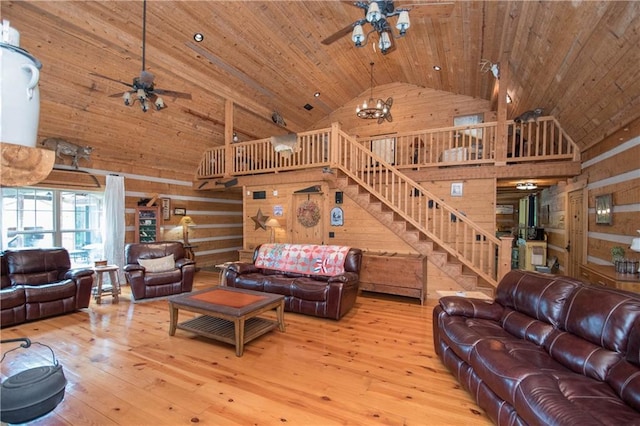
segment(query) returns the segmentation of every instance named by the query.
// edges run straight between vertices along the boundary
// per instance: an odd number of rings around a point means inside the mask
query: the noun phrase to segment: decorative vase
[[[36,146],[38,127],[39,123],[40,99],[38,86],[40,71],[42,64],[25,50],[19,47],[19,33],[9,26],[9,22],[4,20],[2,24],[2,41],[0,45],[0,61],[2,65],[0,77],[1,98],[0,121],[0,141],[2,142],[32,147]]]

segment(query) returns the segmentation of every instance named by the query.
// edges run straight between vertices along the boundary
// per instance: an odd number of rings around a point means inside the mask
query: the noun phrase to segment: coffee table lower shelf
[[[177,324],[177,328],[187,331],[209,338],[238,346],[239,343],[241,348],[237,348],[238,356],[242,354],[243,345],[254,339],[278,327],[278,323],[267,319],[256,317],[250,318],[244,321],[244,335],[241,342],[236,340],[236,326],[233,321],[203,315]]]

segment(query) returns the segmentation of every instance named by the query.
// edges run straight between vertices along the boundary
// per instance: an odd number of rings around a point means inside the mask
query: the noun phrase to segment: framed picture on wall
[[[612,225],[612,194],[605,194],[607,195],[595,196],[595,220],[596,224]]]
[[[171,211],[170,208],[170,199],[168,198],[162,198],[161,201],[162,216],[165,221],[169,220]]]
[[[451,196],[454,197],[462,197],[463,195],[463,182],[454,182],[452,183],[451,184]]]

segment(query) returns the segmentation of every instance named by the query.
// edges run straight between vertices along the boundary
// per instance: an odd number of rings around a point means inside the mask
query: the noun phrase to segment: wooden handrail
[[[463,214],[417,183],[403,174],[396,168],[344,132],[339,132],[337,143],[331,145],[336,150],[333,158],[337,167],[412,225],[495,287],[498,281],[496,254],[502,249],[500,240],[480,227]]]

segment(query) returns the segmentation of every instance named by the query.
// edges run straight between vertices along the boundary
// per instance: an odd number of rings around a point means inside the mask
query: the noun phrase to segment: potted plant
[[[613,246],[610,251],[612,256],[612,261],[614,262],[619,261],[624,259],[625,251],[623,247],[619,246]]]

